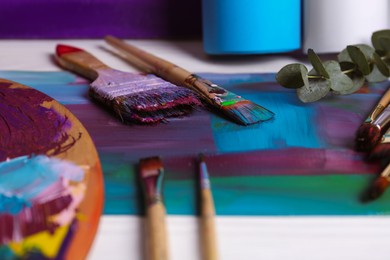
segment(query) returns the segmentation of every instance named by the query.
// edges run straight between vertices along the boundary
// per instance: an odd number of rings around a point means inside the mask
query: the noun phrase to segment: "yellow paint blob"
[[[8,244],[9,248],[18,256],[24,256],[28,252],[35,251],[39,250],[44,256],[51,258],[55,258],[69,229],[69,225],[58,227],[55,231],[53,235],[47,231],[40,232],[31,236],[27,237],[19,242],[12,242]]]

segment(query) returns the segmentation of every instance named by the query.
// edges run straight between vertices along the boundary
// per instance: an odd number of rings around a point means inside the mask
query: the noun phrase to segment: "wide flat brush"
[[[389,185],[390,181],[390,163],[382,172],[379,177],[375,180],[373,184],[370,188],[365,196],[365,200],[374,200],[380,197],[385,191]]]
[[[146,209],[146,235],[147,253],[149,260],[168,260],[168,244],[165,220],[165,209],[162,198],[162,183],[164,176],[164,171],[162,163],[159,157],[148,157],[140,160],[139,168],[140,180],[143,190]]]
[[[215,224],[215,211],[208,171],[203,155],[201,154],[199,157],[199,171],[200,193],[200,207],[201,235],[202,255],[203,255],[202,259],[207,260],[217,260],[218,258],[217,244]]]
[[[377,117],[377,118],[368,124],[363,124],[358,130],[356,137],[356,149],[360,151],[369,151],[373,149],[382,139],[384,134],[389,130],[390,124],[390,106],[387,106]]]
[[[169,62],[128,44],[121,40],[111,36],[107,36],[105,39],[108,43],[123,53],[123,56],[131,63],[135,65],[141,61],[143,62],[143,65],[148,64],[146,71],[150,71],[168,81],[173,83],[193,90],[199,93],[203,99],[209,103],[213,107],[217,109],[233,121],[239,124],[248,125],[268,120],[274,117],[274,113],[265,108],[254,103],[215,84]]]
[[[194,107],[202,105],[195,93],[189,90],[174,85],[152,74],[145,74],[124,72],[112,69],[84,50],[72,46],[62,45],[57,45],[56,50],[56,59],[61,66],[69,70],[77,73],[93,81],[90,86],[89,94],[93,98],[106,106],[124,121],[140,123],[155,123],[163,121],[167,118],[185,115],[191,112]],[[138,62],[140,67],[142,62]]]

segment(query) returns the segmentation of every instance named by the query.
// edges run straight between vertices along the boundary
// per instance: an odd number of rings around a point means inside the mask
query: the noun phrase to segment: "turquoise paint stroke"
[[[284,216],[291,215],[297,216],[336,215],[390,215],[390,193],[385,193],[379,200],[368,203],[359,202],[359,196],[372,181],[372,174],[335,174],[311,176],[306,175],[300,176],[247,176],[243,175],[231,177],[213,177],[212,171],[210,181],[215,203],[217,214],[222,215]],[[104,214],[111,215],[119,215],[126,214],[137,215],[142,214],[142,208],[143,200],[138,183],[136,168],[129,164],[125,163],[125,158],[114,158],[107,153],[101,153],[101,157],[105,176],[105,201]],[[168,214],[185,215],[197,215],[198,185],[196,178],[190,178],[193,174],[166,169],[166,175],[163,186],[163,197],[166,208]],[[187,176],[182,179],[177,179],[177,176]]]
[[[24,206],[28,206],[30,201],[51,185],[57,182],[62,178],[78,182],[82,181],[84,177],[84,171],[78,166],[66,161],[41,155],[30,157],[24,156],[16,158],[0,163],[0,196],[0,201],[3,206],[0,209],[0,213],[2,212],[16,214],[22,210]]]
[[[262,93],[261,95],[249,94],[244,97],[267,108],[275,113],[275,118],[272,120],[248,126],[241,126],[230,122],[216,115],[212,116],[212,129],[215,142],[218,152],[222,153],[227,152],[240,152],[264,149],[281,149],[291,147],[320,148],[324,148],[325,145],[318,137],[315,126],[313,126],[313,117],[315,117],[315,109],[310,105],[297,104],[296,96],[289,93]]]
[[[359,196],[367,187],[372,180],[370,175],[354,174],[337,174],[333,175],[309,176],[250,176],[228,177],[211,177],[210,181],[215,202],[217,215],[290,216],[308,216],[325,215],[329,216],[342,215],[390,215],[390,193],[386,193],[378,200],[368,203],[359,202]],[[134,172],[127,172],[128,177],[117,180],[106,175],[105,182],[107,187],[104,214],[113,215],[129,214],[138,215],[142,213],[142,197],[137,188],[137,183],[134,177]],[[193,180],[176,180],[171,178],[168,171],[163,187],[163,196],[168,214],[183,215],[197,215],[197,182]]]

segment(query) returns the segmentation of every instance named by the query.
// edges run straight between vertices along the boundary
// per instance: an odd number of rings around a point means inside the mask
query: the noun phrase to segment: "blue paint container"
[[[209,54],[253,54],[276,53],[292,51],[300,48],[301,38],[301,0],[203,0],[202,13],[203,11],[203,39],[205,52]]]

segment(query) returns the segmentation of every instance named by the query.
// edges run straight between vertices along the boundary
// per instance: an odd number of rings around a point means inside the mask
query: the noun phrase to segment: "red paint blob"
[[[59,44],[59,45],[56,46],[56,52],[57,56],[61,56],[60,57],[65,54],[70,53],[78,52],[83,51],[83,50],[72,46]]]

